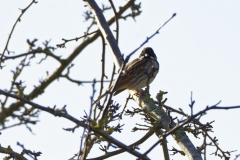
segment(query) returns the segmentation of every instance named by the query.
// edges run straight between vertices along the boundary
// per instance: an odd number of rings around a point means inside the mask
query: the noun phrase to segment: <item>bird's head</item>
[[[147,47],[143,49],[141,55],[140,53],[139,59],[141,57],[148,58],[157,59],[156,55],[151,47]]]

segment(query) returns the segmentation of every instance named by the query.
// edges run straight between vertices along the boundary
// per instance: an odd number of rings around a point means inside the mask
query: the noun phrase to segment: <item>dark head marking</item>
[[[157,58],[152,48],[151,47],[147,47],[143,49],[141,54],[139,55],[141,56],[143,56],[147,58],[153,57],[151,58]]]

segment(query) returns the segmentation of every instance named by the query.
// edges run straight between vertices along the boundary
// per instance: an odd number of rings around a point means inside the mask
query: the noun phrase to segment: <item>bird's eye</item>
[[[148,57],[148,54],[146,52],[144,56],[147,57]]]

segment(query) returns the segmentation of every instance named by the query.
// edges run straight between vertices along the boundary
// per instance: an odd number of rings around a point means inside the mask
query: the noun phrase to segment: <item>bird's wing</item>
[[[116,92],[116,94],[115,95],[128,88],[129,81],[130,81],[137,76],[145,72],[145,70],[144,68],[146,65],[147,60],[136,58],[138,59],[135,59],[126,65],[124,69],[124,72],[122,73],[121,74],[115,88]],[[118,91],[120,92],[117,92]]]

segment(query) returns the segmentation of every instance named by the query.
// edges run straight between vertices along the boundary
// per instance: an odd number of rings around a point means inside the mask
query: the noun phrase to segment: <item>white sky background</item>
[[[158,76],[150,86],[152,98],[161,90],[168,91],[166,104],[177,109],[182,108],[185,112],[190,113],[189,107],[191,90],[195,101],[194,113],[203,109],[208,105],[212,105],[221,100],[220,106],[240,105],[240,55],[240,1],[225,1],[221,0],[205,1],[156,1],[142,1],[142,14],[134,20],[130,19],[126,21],[120,19],[120,37],[119,46],[122,53],[128,54],[141,44],[146,38],[156,31],[159,25],[176,12],[177,16],[161,30],[159,34],[149,41],[146,46],[151,46],[157,55],[161,67]],[[90,22],[84,23],[83,11],[87,10],[83,1],[56,1],[40,0],[28,10],[17,25],[9,45],[8,49],[18,54],[24,53],[29,49],[25,39],[39,39],[37,44],[42,45],[43,41],[51,39],[51,46],[62,43],[61,38],[71,39],[82,35]],[[61,129],[74,127],[74,124],[65,119],[53,116],[47,113],[41,112],[40,121],[36,126],[32,126],[35,136],[23,126],[2,131],[0,138],[0,144],[4,147],[11,146],[14,151],[21,152],[21,148],[16,145],[17,141],[24,144],[26,148],[42,152],[40,159],[68,159],[79,150],[82,129],[76,130],[74,134]],[[55,105],[60,108],[66,104],[68,113],[78,118],[84,115],[84,110],[89,111],[90,97],[92,93],[91,84],[80,86],[71,83],[64,79],[52,83],[46,90],[44,94],[39,96],[34,102],[51,107]],[[206,123],[215,119],[213,136],[217,136],[221,148],[225,151],[238,150],[232,154],[232,159],[239,153],[239,110],[219,110],[209,111],[203,119]],[[100,79],[101,71],[101,40],[99,39],[84,50],[74,61],[74,66],[71,71],[71,77],[75,79],[86,80]],[[17,8],[25,8],[31,0],[17,1],[0,1],[0,53],[4,48],[8,35],[20,12]],[[31,63],[31,67],[26,68],[19,80],[25,81],[26,88],[25,93],[29,93],[33,89],[33,85],[39,85],[39,79],[46,77],[46,70],[51,74],[59,64],[49,57],[40,65],[35,64],[44,56],[40,56]],[[134,133],[130,132],[136,123],[141,123],[141,116],[132,118],[126,116],[120,124],[125,124],[122,135],[116,132],[113,136],[127,144],[131,144],[144,135],[145,132],[141,131]],[[6,67],[0,71],[0,89],[9,89],[12,76],[10,70],[14,70],[20,61],[9,60],[5,63]],[[55,53],[67,57],[81,41],[67,43],[65,49],[57,49]],[[158,138],[153,135],[148,142],[140,146],[141,152],[146,151]],[[160,147],[156,147],[148,156],[153,159],[157,159],[163,155]],[[112,56],[107,52],[107,74],[110,78],[112,66]],[[128,93],[124,92],[113,99],[124,105]],[[127,153],[123,153],[113,159],[136,159]],[[102,154],[97,145],[88,158]],[[173,146],[177,148],[177,144],[169,137],[169,150]],[[202,142],[190,136],[195,146],[199,146]],[[137,106],[134,102],[130,102],[128,110]],[[107,19],[114,14],[109,10],[106,15]],[[216,151],[212,146],[208,153]],[[210,159],[220,159],[213,156],[209,156]],[[131,58],[136,58],[140,51]],[[115,30],[115,24],[110,29]],[[187,159],[181,156],[177,159]],[[110,5],[107,0],[103,3]],[[1,158],[7,155],[0,155]],[[118,4],[126,3],[124,1]],[[172,159],[178,158],[173,156]]]

